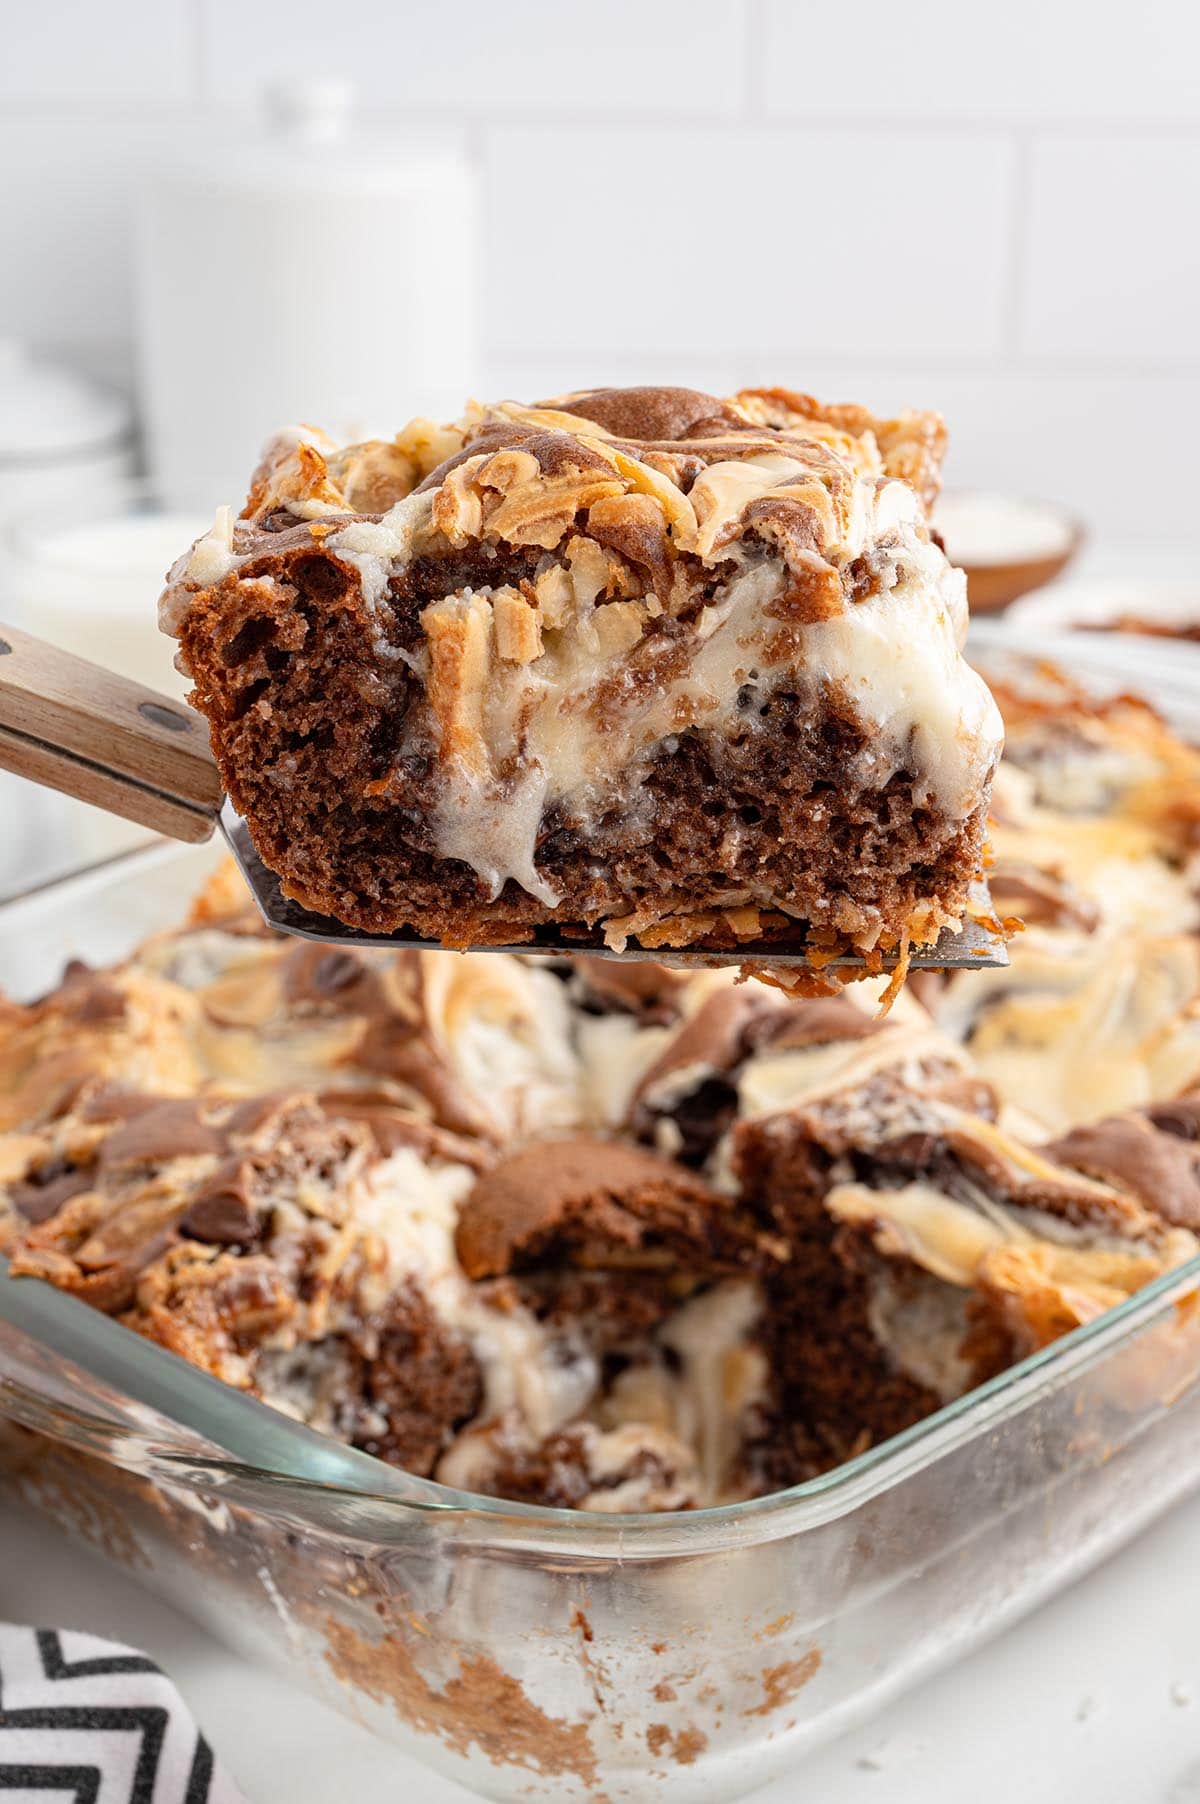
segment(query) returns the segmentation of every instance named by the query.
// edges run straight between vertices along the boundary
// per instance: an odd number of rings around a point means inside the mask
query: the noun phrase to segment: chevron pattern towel
[[[246,1804],[243,1795],[222,1771],[176,1689],[153,1661],[135,1651],[83,1633],[0,1624],[0,1796],[44,1796],[66,1804]]]

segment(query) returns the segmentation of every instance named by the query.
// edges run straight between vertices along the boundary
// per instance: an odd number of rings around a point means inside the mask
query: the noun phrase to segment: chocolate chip
[[[116,1086],[107,1086],[84,1098],[80,1106],[81,1119],[87,1123],[108,1122],[126,1122],[157,1108],[164,1098]]]
[[[225,1132],[231,1141],[254,1137],[270,1127],[276,1134],[282,1131],[288,1116],[304,1121],[314,1113],[311,1099],[290,1090],[279,1090],[246,1098],[232,1107],[224,1121]]]
[[[224,1153],[226,1144],[224,1135],[202,1119],[199,1102],[192,1099],[160,1099],[155,1106],[144,1110],[114,1129],[104,1142],[99,1155],[101,1165],[106,1168],[121,1165],[147,1164],[173,1159]]]
[[[72,959],[65,968],[61,989],[59,993],[64,1012],[68,1011],[75,1020],[92,1026],[123,1019],[127,1002],[121,989],[102,973],[96,972],[82,960]]]
[[[354,956],[341,950],[325,953],[316,965],[310,975],[310,982],[313,989],[323,993],[335,993],[354,985],[362,974],[362,966]]]
[[[197,1194],[180,1223],[181,1232],[188,1238],[215,1244],[247,1244],[258,1238],[259,1222],[249,1191],[252,1169],[243,1161],[227,1160],[220,1166],[209,1181]]]
[[[65,1159],[57,1158],[27,1175],[25,1179],[12,1184],[9,1189],[10,1199],[23,1218],[33,1224],[48,1221],[71,1198],[92,1188],[92,1179],[89,1173],[73,1166]]]
[[[895,1166],[902,1174],[931,1171],[942,1150],[942,1143],[936,1134],[928,1131],[913,1131],[888,1141],[883,1154],[889,1165]],[[947,1186],[955,1181],[958,1173],[950,1173],[946,1179]],[[862,1175],[869,1176],[869,1164]]]
[[[722,1077],[702,1081],[697,1088],[682,1098],[665,1116],[678,1129],[679,1144],[671,1150],[680,1163],[698,1169],[705,1165],[717,1144],[737,1115],[737,1092],[735,1087]]]
[[[787,1008],[767,1013],[749,1024],[747,1031],[748,1044],[755,1050],[767,1047],[774,1051],[796,1050],[837,1042],[847,1042],[869,1037],[885,1029],[885,1022],[870,1016],[843,997],[798,999]]]
[[[287,957],[284,969],[284,989],[287,1000],[294,1005],[322,1006],[335,999],[344,1006],[358,987],[372,984],[373,975],[365,963],[349,952],[302,945]]]
[[[1189,1132],[1186,1100],[1159,1106],[1150,1117],[1138,1111],[1075,1128],[1060,1139],[1038,1149],[1042,1156],[1073,1167],[1093,1178],[1129,1192],[1170,1223],[1195,1229],[1200,1220],[1200,1157],[1191,1141],[1194,1125]],[[1165,1115],[1175,1124],[1169,1127],[1152,1117]]]
[[[575,959],[564,974],[580,992],[580,1004],[588,1013],[601,1014],[616,1012],[635,1014],[647,1024],[667,1024],[679,1019],[681,994],[687,982],[681,973],[649,962],[623,964],[592,956],[582,956]]]
[[[1147,1111],[1150,1121],[1162,1131],[1190,1141],[1200,1140],[1200,1098],[1183,1097],[1173,1102],[1154,1106]]]

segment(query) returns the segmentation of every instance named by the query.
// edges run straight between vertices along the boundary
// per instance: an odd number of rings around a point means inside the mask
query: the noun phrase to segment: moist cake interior
[[[614,944],[725,946],[807,936],[818,953],[924,944],[963,915],[980,874],[989,787],[1002,733],[992,698],[959,654],[966,621],[963,585],[927,525],[945,435],[936,416],[910,413],[889,421],[779,390],[747,391],[726,400],[681,389],[598,390],[536,405],[477,408],[451,428],[415,421],[393,440],[343,448],[306,429],[270,446],[240,521],[224,518],[174,569],[160,611],[205,716],[228,791],[287,895],[368,931],[411,929],[449,945],[518,942],[549,926]]]

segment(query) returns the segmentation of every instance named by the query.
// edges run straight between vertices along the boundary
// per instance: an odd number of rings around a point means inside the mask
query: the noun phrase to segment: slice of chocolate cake
[[[223,1380],[416,1473],[426,1474],[480,1403],[485,1376],[466,1338],[436,1300],[445,1277],[454,1204],[472,1183],[481,1152],[393,1104],[341,1118],[302,1093],[257,1096],[244,1101],[172,1099],[96,1084],[85,1087],[72,1108],[24,1139],[25,1170],[9,1178],[9,1200],[24,1229],[11,1255],[13,1273],[47,1279]],[[10,1139],[6,1148],[11,1166],[23,1150]]]
[[[790,1261],[772,1277],[766,1315],[769,1356],[778,1377],[775,1411],[758,1457],[778,1483],[813,1474],[909,1425],[983,1380],[1106,1311],[1200,1251],[1191,1223],[1198,1210],[1194,1150],[1146,1117],[1106,1124],[1045,1149],[1027,1147],[987,1118],[987,1108],[962,1108],[961,1079],[938,1085],[928,1072],[910,1088],[901,1068],[892,1068],[859,1094],[824,1095],[782,1114],[742,1121],[734,1132],[734,1165],[744,1200],[775,1225],[786,1224]],[[1130,1174],[1153,1168],[1172,1188],[1146,1207]]]
[[[755,1432],[768,1382],[758,1341],[761,1273],[780,1260],[780,1247],[701,1176],[645,1148],[588,1134],[578,1030],[599,1025],[610,1002],[630,1021],[668,1016],[691,980],[600,965],[556,972],[505,957],[329,950],[271,937],[219,883],[185,929],[158,937],[106,972],[74,967],[51,995],[0,1014],[0,1237],[18,1277],[49,1281],[228,1383],[411,1472],[514,1497],[608,1509],[686,1507],[745,1493],[744,1450]]]
[[[578,1413],[539,1427],[534,1410],[494,1412],[458,1439],[438,1475],[459,1485],[526,1500],[607,1510],[676,1508],[744,1496],[749,1480],[747,1452],[759,1435],[771,1383],[762,1346],[762,1274],[778,1267],[787,1252],[781,1239],[762,1232],[732,1199],[673,1161],[639,1147],[583,1137],[534,1144],[510,1155],[481,1174],[460,1210],[456,1239],[459,1262],[493,1308],[531,1319],[576,1375]],[[591,1376],[591,1390],[577,1388],[584,1373]]]
[[[1002,732],[989,692],[961,658],[966,593],[927,525],[945,434],[937,416],[912,413],[890,421],[781,390],[748,390],[725,400],[688,390],[652,388],[582,392],[539,405],[476,408],[452,428],[413,423],[393,441],[341,447],[308,430],[271,445],[237,524],[226,517],[175,566],[161,607],[231,796],[285,893],[312,909],[371,932],[410,930],[453,946],[528,941],[548,926],[615,946],[718,948],[805,938],[818,962],[841,951],[867,955],[930,943],[961,919],[980,866],[988,793]]]
[[[1180,738],[1149,706],[1129,696],[1098,700],[1061,673],[1041,667],[1019,685],[992,676],[1005,721],[1007,749],[992,794],[990,890],[998,913],[1020,915],[1026,928],[1012,940],[1008,969],[920,976],[919,987],[943,1030],[966,1047],[976,1069],[996,1086],[1008,1107],[1043,1136],[1178,1094],[1200,1082],[1200,871],[1200,750]]]

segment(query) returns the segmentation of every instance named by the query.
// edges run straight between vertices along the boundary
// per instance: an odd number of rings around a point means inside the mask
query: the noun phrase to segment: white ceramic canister
[[[183,697],[190,685],[174,666],[177,644],[158,629],[157,604],[169,567],[212,522],[202,514],[165,513],[143,483],[126,483],[114,494],[89,499],[64,517],[59,511],[34,510],[8,525],[0,539],[20,600],[20,622],[48,641],[155,689]]]
[[[72,370],[38,359],[15,341],[0,338],[0,526],[29,512],[59,509],[66,518],[81,501],[92,506],[117,492],[132,473],[134,459],[132,409],[128,398]],[[0,591],[9,606],[9,592],[0,568]]]
[[[313,80],[271,91],[265,125],[249,135],[204,138],[150,178],[141,199],[138,257],[140,383],[151,478],[166,508],[206,509],[243,496],[263,442],[279,428],[304,421],[344,438],[393,433],[413,415],[454,418],[475,387],[477,359],[478,214],[474,173],[464,154],[452,148],[415,148],[353,129],[346,83]]]
[[[48,521],[54,531],[70,532],[76,522],[116,508],[127,489],[134,462],[132,407],[127,398],[74,370],[36,357],[14,341],[0,339],[0,618],[38,633],[47,630],[47,614],[25,558],[18,552],[16,539],[37,521]],[[75,830],[86,815],[88,832],[98,825],[107,834],[107,818],[7,772],[0,772],[0,896],[56,875],[90,855]],[[96,597],[84,582],[79,605],[91,609]],[[59,641],[75,645],[74,631]]]
[[[162,513],[143,484],[100,485],[68,506],[29,508],[0,528],[0,546],[8,595],[0,618],[9,618],[66,650],[170,694],[183,697],[190,685],[174,668],[175,643],[157,630],[157,601],[167,568],[209,523],[201,516]],[[0,894],[7,894],[117,853],[148,838],[146,830],[99,809],[0,772]]]

